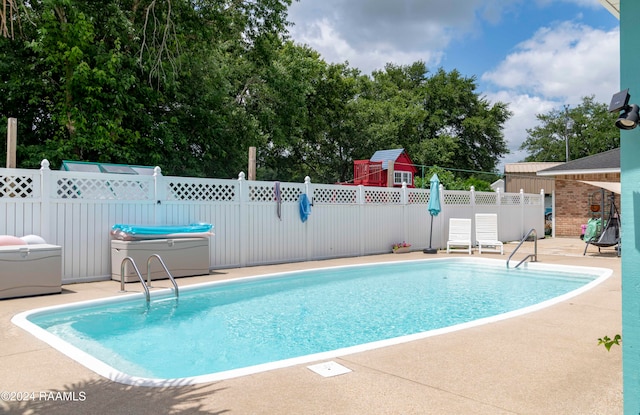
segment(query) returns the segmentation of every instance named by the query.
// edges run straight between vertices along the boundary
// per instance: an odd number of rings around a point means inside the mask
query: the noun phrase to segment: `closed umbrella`
[[[430,239],[429,248],[423,250],[424,253],[433,254],[437,253],[437,249],[432,248],[432,240],[433,218],[439,214],[441,210],[439,190],[440,183],[437,174],[434,173],[430,180],[430,194],[428,208],[431,217],[430,232]]]

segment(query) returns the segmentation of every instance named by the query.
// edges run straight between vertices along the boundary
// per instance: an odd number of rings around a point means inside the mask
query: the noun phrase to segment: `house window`
[[[412,174],[411,172],[399,171],[395,171],[394,174],[394,185],[401,185],[404,181],[408,185],[412,185]]]

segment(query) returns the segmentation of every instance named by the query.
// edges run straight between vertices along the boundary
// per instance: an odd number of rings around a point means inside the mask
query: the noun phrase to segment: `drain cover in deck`
[[[340,375],[351,372],[352,370],[333,361],[328,361],[330,362],[326,362],[310,366],[307,367],[314,372],[324,377],[330,377]]]

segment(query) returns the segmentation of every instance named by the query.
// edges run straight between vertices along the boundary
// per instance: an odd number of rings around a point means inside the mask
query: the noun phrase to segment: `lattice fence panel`
[[[353,204],[357,203],[357,188],[352,188],[347,187],[343,188],[315,188],[313,191],[313,203],[336,204]]]
[[[475,201],[476,205],[495,205],[497,204],[497,200],[498,194],[496,193],[475,193]]]
[[[471,205],[471,200],[470,193],[468,192],[453,193],[445,192],[444,195],[444,205]]]
[[[420,192],[410,191],[408,194],[408,204],[428,204],[429,202],[431,193],[429,192]]]
[[[401,204],[401,195],[399,191],[375,190],[365,190],[365,203],[376,204]]]
[[[34,180],[32,177],[18,176],[2,176],[0,179],[0,197],[27,198],[32,198],[39,197],[39,193]]]
[[[263,184],[252,184],[248,185],[249,200],[256,202],[269,202],[277,200],[276,189],[276,185],[273,183],[265,183]],[[281,185],[280,190],[280,198],[281,202],[297,202],[301,193],[303,193],[303,187],[287,186]]]
[[[299,199],[301,193],[303,193],[303,189],[299,187],[291,187],[283,186],[281,189],[281,198],[282,202],[297,202]]]
[[[504,194],[501,198],[501,204],[504,205],[520,205],[522,200],[520,194]]]
[[[235,201],[237,196],[237,184],[213,183],[192,183],[171,181],[167,183],[167,200],[179,200],[227,202]]]
[[[64,199],[69,198],[91,200],[152,200],[152,195],[150,191],[150,182],[146,181],[136,181],[129,178],[120,180],[116,179],[82,178],[66,177],[57,180],[56,193],[57,197]]]
[[[524,197],[524,204],[527,205],[540,205],[541,203],[541,197],[538,195],[533,195],[525,194]]]
[[[248,194],[249,200],[256,202],[269,202],[275,200],[275,189],[273,185],[265,185],[248,185],[249,189]]]

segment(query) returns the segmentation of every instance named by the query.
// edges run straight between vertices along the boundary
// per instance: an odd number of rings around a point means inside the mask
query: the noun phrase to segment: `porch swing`
[[[585,255],[590,244],[598,247],[599,254],[602,247],[615,247],[617,256],[620,256],[620,223],[621,219],[615,203],[615,195],[612,191],[608,197],[609,201],[608,206],[608,215],[605,214],[606,208],[605,209],[606,201],[604,195],[604,189],[601,189],[600,194],[599,203],[593,203],[596,192],[592,195],[590,204],[592,214],[596,214],[600,213],[599,218],[592,218],[589,223],[594,225],[591,232],[586,232],[584,240],[586,244],[583,255]],[[604,223],[604,229],[602,226]]]

